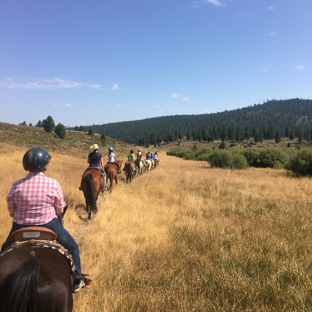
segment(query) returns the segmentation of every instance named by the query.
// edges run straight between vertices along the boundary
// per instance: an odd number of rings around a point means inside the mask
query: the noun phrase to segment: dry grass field
[[[101,196],[98,201],[99,211],[90,221],[86,220],[83,195],[78,189],[82,172],[86,166],[86,161],[80,157],[52,153],[52,160],[46,175],[59,180],[69,207],[64,218],[65,226],[79,243],[83,270],[93,277],[93,286],[74,295],[74,312],[133,311],[147,312],[174,311],[194,312],[220,311],[312,311],[312,212],[312,181],[308,178],[298,179],[287,175],[284,170],[261,169],[250,169],[241,171],[213,169],[205,162],[186,161],[179,158],[166,156],[165,152],[160,152],[161,165],[126,185],[124,175],[119,175],[119,183],[112,193]],[[10,189],[12,182],[25,176],[21,162],[25,149],[2,144],[0,150],[0,240],[4,240],[12,224],[6,206],[6,196]]]

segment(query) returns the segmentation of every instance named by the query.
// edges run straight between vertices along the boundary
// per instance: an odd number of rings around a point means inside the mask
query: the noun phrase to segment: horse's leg
[[[91,219],[91,209],[88,196],[85,192],[84,194],[85,200],[87,213],[88,215],[88,219]]]
[[[87,210],[88,208],[88,220],[92,219],[91,218],[91,210],[92,212],[91,206],[88,206]]]
[[[111,172],[109,178],[110,182],[110,186],[109,193],[111,193],[113,189],[113,179],[112,174]]]

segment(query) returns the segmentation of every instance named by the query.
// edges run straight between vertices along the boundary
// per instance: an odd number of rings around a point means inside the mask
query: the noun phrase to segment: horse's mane
[[[37,312],[37,284],[39,277],[40,271],[40,267],[38,261],[34,259],[20,264],[16,270],[7,276],[5,280],[1,283],[0,288],[0,296],[2,304],[0,307],[0,312]]]

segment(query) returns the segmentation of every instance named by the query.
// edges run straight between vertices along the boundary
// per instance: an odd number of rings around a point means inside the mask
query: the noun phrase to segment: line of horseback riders
[[[136,174],[140,175],[144,173],[142,172],[148,171],[153,168],[159,163],[159,159],[158,152],[152,153],[149,150],[145,156],[145,160],[143,160],[143,155],[141,149],[138,149],[136,156],[131,148],[131,150],[127,157],[128,160],[125,164],[123,170],[125,173],[127,182],[133,178]],[[97,144],[93,144],[90,148],[92,152],[90,152],[87,158],[87,162],[89,166],[86,171],[92,168],[98,168],[98,169],[102,176],[104,181],[102,191],[107,191],[107,175],[105,171],[105,167],[109,164],[114,164],[116,167],[118,175],[121,173],[121,161],[118,160],[114,152],[114,149],[111,145],[108,149],[108,161],[104,166],[103,155],[98,151],[99,147]],[[128,167],[129,163],[130,165],[129,170]],[[78,188],[81,190],[81,187]]]
[[[148,171],[151,169],[156,167],[156,166],[159,162],[158,152],[152,153],[150,151],[146,154],[145,159],[144,161],[143,159],[141,149],[138,149],[137,155],[135,157],[134,151],[131,149],[128,155],[127,159],[128,159],[126,163],[125,164],[123,169],[126,175],[126,182],[130,181],[131,182],[134,176],[143,174],[143,172]]]

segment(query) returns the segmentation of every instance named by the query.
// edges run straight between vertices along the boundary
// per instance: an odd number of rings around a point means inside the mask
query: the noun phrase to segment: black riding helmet
[[[49,163],[52,156],[44,149],[39,147],[35,147],[30,149],[24,154],[23,161],[23,166],[26,171],[34,172],[38,172],[43,171],[47,164]]]

